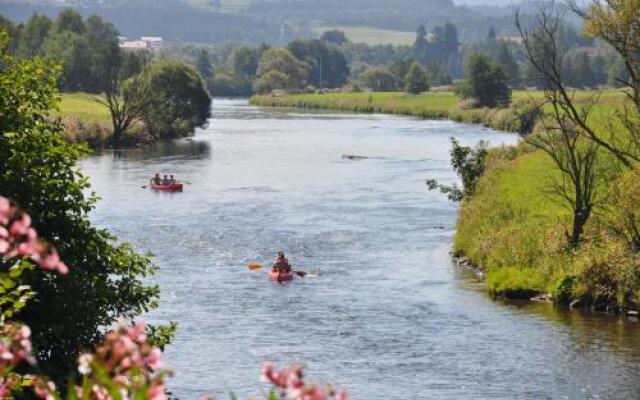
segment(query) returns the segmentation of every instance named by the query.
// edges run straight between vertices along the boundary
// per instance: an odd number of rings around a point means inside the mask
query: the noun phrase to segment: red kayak
[[[183,184],[179,183],[167,184],[157,184],[151,183],[150,187],[154,190],[160,191],[171,192],[182,192],[183,190]]]
[[[285,272],[270,270],[269,273],[269,277],[272,281],[280,283],[285,282],[291,281],[293,278],[293,272]]]

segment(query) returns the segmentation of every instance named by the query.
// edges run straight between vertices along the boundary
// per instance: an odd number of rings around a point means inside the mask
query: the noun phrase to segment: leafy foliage
[[[339,48],[333,45],[329,45],[321,40],[302,40],[298,39],[288,44],[287,48],[298,60],[306,62],[310,67],[309,83],[318,88],[333,88],[340,87],[345,84],[350,72],[345,56]]]
[[[467,78],[464,84],[458,87],[458,92],[462,97],[476,99],[479,106],[488,107],[507,106],[511,101],[511,90],[508,84],[507,79],[501,66],[493,62],[485,56],[477,54],[471,57],[467,65]]]
[[[305,87],[308,80],[310,67],[308,63],[298,60],[288,49],[274,48],[264,51],[260,59],[257,70],[258,81],[254,84],[256,89],[260,89],[259,93],[265,93],[265,90],[282,89],[299,89]]]
[[[100,339],[102,327],[109,326],[117,317],[133,317],[155,306],[158,293],[158,287],[143,285],[141,278],[151,275],[155,269],[149,258],[135,253],[128,244],[115,245],[115,238],[106,231],[92,226],[87,215],[95,207],[96,197],[85,195],[89,188],[88,180],[77,170],[76,162],[86,152],[84,148],[66,143],[62,126],[49,122],[49,110],[57,105],[56,84],[57,68],[48,62],[41,60],[20,60],[2,52],[1,63],[7,67],[0,69],[0,168],[0,186],[4,194],[18,203],[21,208],[33,216],[33,225],[44,239],[56,246],[62,259],[71,266],[69,274],[63,279],[56,275],[44,279],[37,273],[25,273],[25,281],[37,294],[37,300],[26,305],[16,317],[27,323],[33,331],[33,339],[45,372],[56,377],[66,376],[73,364],[79,349],[90,347]],[[6,34],[2,34],[1,48],[8,44]]]
[[[475,193],[477,182],[484,172],[485,166],[485,160],[487,156],[487,143],[481,140],[474,148],[467,146],[462,146],[455,138],[451,138],[452,147],[451,152],[451,163],[454,170],[462,180],[462,190],[455,184],[451,186],[441,185],[434,179],[427,180],[427,185],[430,190],[439,190],[448,196],[449,200],[454,201],[460,201],[464,198],[471,196]]]
[[[418,63],[413,63],[410,68],[405,78],[405,92],[412,94],[417,94],[429,90],[426,73]]]
[[[360,76],[360,80],[362,81],[363,85],[369,88],[375,92],[390,92],[396,90],[396,79],[388,70],[377,67],[372,67],[365,70]]]
[[[196,127],[204,125],[210,116],[211,98],[206,89],[204,81],[194,68],[180,61],[167,61],[154,64],[143,74],[147,74],[144,84],[148,85],[148,92],[150,99],[143,110],[145,123],[150,133],[157,137],[162,138],[186,136],[194,131]]]

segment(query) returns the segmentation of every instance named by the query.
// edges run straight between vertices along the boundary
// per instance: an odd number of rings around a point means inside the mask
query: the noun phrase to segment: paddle
[[[262,264],[255,262],[248,264],[248,268],[253,271],[260,269],[264,267]],[[293,271],[292,272],[301,277],[305,277],[308,273],[304,271],[291,270]]]
[[[263,265],[255,262],[253,263],[248,264],[248,268],[253,271],[256,270],[263,268]]]

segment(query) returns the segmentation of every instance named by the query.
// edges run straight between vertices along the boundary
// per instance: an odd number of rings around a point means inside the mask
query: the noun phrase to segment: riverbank
[[[52,117],[59,119],[66,127],[67,139],[74,143],[84,143],[94,150],[101,149],[108,147],[113,136],[113,130],[109,112],[105,106],[99,103],[100,97],[94,94],[82,93],[62,93],[58,109],[52,113]],[[125,147],[135,147],[149,144],[155,141],[152,136],[145,131],[144,127],[140,124],[131,128],[131,132],[124,137],[121,145]]]
[[[411,95],[404,93],[374,93],[363,92],[357,93],[300,94],[283,96],[254,96],[251,100],[251,104],[260,106],[279,107],[290,107],[308,109],[319,109],[352,112],[379,113],[410,116],[427,119],[449,119],[460,122],[471,123],[479,123],[497,129],[510,132],[519,132],[522,125],[517,111],[523,107],[523,102],[515,102],[512,107],[501,109],[482,108],[478,109],[464,109],[459,106],[459,99],[453,92],[431,92],[418,95]]]
[[[513,299],[543,298],[574,307],[584,307],[599,311],[636,313],[640,305],[640,259],[623,235],[625,224],[632,223],[640,209],[638,181],[640,170],[624,170],[605,151],[600,151],[595,167],[599,176],[596,190],[596,206],[586,225],[582,241],[576,249],[567,245],[567,233],[573,217],[567,203],[553,189],[554,185],[562,181],[562,176],[549,156],[522,141],[517,147],[491,149],[485,165],[485,172],[478,182],[474,195],[462,202],[458,220],[454,247],[455,253],[466,265],[483,270],[489,292],[492,296]],[[613,109],[602,105],[597,111],[600,115],[598,123],[609,124],[613,115]]]
[[[605,153],[601,155],[598,167],[603,171],[603,179],[599,186],[602,200],[596,214],[588,221],[584,243],[577,249],[569,250],[565,245],[565,232],[572,216],[559,198],[550,194],[553,179],[560,176],[553,162],[546,154],[522,142],[518,146],[492,149],[487,158],[484,176],[480,179],[475,195],[463,201],[458,218],[454,249],[463,264],[481,270],[491,296],[515,299],[546,298],[561,303],[607,311],[637,310],[640,302],[640,262],[611,231],[613,213],[620,205],[606,202],[608,193],[619,186],[621,181],[632,179],[629,172],[622,176],[610,172],[616,165]],[[428,118],[447,118],[463,122],[478,122],[490,127],[513,132],[521,130],[527,99],[539,98],[540,92],[514,92],[514,105],[508,108],[493,110],[467,110],[458,108],[458,99],[451,93],[430,93],[414,96],[398,93],[351,93],[296,95],[280,97],[261,96],[251,99],[255,105],[399,114]],[[608,124],[625,96],[619,92],[607,91],[601,95],[593,113],[594,123]],[[577,93],[578,102],[588,99],[594,92]]]
[[[251,97],[250,103],[254,105],[272,107],[286,107],[308,109],[318,109],[351,112],[378,113],[410,116],[427,119],[448,119],[465,123],[478,123],[494,129],[525,134],[531,131],[535,123],[536,111],[532,104],[532,100],[540,99],[542,92],[522,91],[514,91],[513,96],[513,102],[511,106],[506,108],[465,108],[461,103],[459,98],[452,92],[429,92],[417,95],[398,92],[373,93],[369,92],[348,93],[302,94],[279,96],[267,95]],[[622,97],[619,93],[611,91],[603,93],[601,101],[619,101]],[[594,92],[585,91],[578,94],[578,99],[588,99]]]

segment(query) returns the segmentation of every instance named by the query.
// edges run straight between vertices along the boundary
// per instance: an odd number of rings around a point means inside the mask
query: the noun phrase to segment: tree
[[[60,88],[65,91],[83,91],[97,93],[104,92],[112,64],[119,62],[120,52],[118,45],[118,33],[112,24],[106,23],[98,16],[92,16],[85,21],[76,13],[72,11],[66,11],[61,13],[54,27],[43,44],[43,54],[55,60],[63,66]]]
[[[206,49],[202,49],[197,53],[196,63],[196,67],[201,76],[206,80],[212,77],[214,73],[212,63],[211,65],[210,55]]]
[[[259,62],[262,55],[269,47],[264,45],[254,48],[243,46],[235,49],[231,57],[233,68],[235,75],[245,77],[252,80],[256,76]]]
[[[345,56],[340,49],[333,45],[329,45],[321,40],[310,39],[298,39],[288,44],[287,48],[298,60],[306,62],[311,68],[310,72],[309,83],[316,87],[321,88],[326,87],[330,88],[341,87],[346,82],[350,72]]]
[[[395,79],[397,83],[397,88],[404,88],[405,84],[405,78],[409,71],[409,70],[413,63],[413,60],[401,59],[396,61],[389,67],[389,71],[393,74]]]
[[[163,138],[186,136],[196,128],[205,124],[210,116],[211,98],[206,89],[205,83],[194,67],[179,61],[167,61],[153,64],[145,73],[144,84],[148,85],[147,91],[152,95],[143,112],[143,118],[148,131],[156,137]]]
[[[120,62],[113,65],[108,77],[107,85],[105,89],[105,100],[98,100],[98,102],[108,108],[111,118],[113,131],[112,144],[115,148],[119,146],[124,136],[134,123],[143,121],[146,112],[154,100],[147,81],[148,75],[148,65],[143,66],[141,72],[129,78],[123,74],[123,66]]]
[[[85,26],[83,21],[82,16],[72,9],[68,8],[60,12],[55,22],[54,29],[56,33],[68,32],[72,32],[79,35],[83,34],[85,30]]]
[[[585,34],[590,38],[599,38],[613,47],[623,60],[629,79],[623,83],[630,91],[629,97],[632,101],[636,110],[640,110],[640,60],[637,56],[640,52],[640,46],[638,22],[640,18],[640,8],[637,1],[619,0],[595,0],[588,3],[587,8],[583,9],[576,3],[572,2],[572,9],[585,19]]]
[[[449,200],[457,202],[474,194],[479,179],[485,171],[485,162],[487,155],[487,143],[483,141],[478,142],[475,147],[463,146],[453,137],[451,139],[452,146],[450,154],[451,156],[451,164],[454,170],[460,178],[462,182],[462,190],[455,184],[449,186],[440,184],[434,179],[430,179],[426,181],[429,190],[438,190],[442,193],[447,195]]]
[[[302,88],[307,84],[310,68],[308,64],[297,59],[289,50],[280,48],[273,48],[267,50],[263,53],[258,65],[257,74],[258,78],[261,78],[271,71],[275,71],[285,76],[287,81],[286,86],[280,89],[298,89]],[[274,73],[271,77],[275,78]]]
[[[339,46],[341,46],[349,42],[348,39],[343,31],[336,29],[324,31],[320,37],[321,41]]]
[[[427,32],[424,25],[420,25],[416,33],[416,39],[413,46],[415,58],[420,62],[424,64],[428,61],[429,53],[429,44],[427,36]]]
[[[40,366],[47,375],[57,378],[57,385],[64,387],[68,376],[75,370],[74,366],[80,350],[90,348],[100,339],[103,329],[121,317],[134,317],[154,307],[159,294],[158,287],[144,285],[141,279],[152,274],[155,268],[147,257],[136,254],[128,244],[116,244],[115,239],[108,231],[92,226],[88,215],[98,201],[94,195],[88,195],[90,188],[88,181],[77,168],[77,162],[85,153],[85,149],[67,142],[61,125],[52,121],[50,110],[57,106],[56,78],[58,69],[48,61],[16,59],[4,52],[0,52],[0,63],[6,68],[0,68],[0,158],[0,184],[3,194],[15,201],[23,210],[32,216],[32,224],[42,238],[56,247],[61,257],[71,268],[65,277],[33,275],[27,276],[26,281],[37,294],[36,301],[29,303],[15,318],[28,324],[31,328]],[[5,48],[7,41],[6,35],[0,33],[0,48]]]
[[[605,85],[607,82],[607,66],[605,57],[600,55],[596,55],[596,56],[592,58],[592,63],[591,67],[594,75],[594,84],[599,86],[600,85]]]
[[[492,26],[491,26],[487,35],[487,41],[495,41],[497,38],[496,32],[494,27]]]
[[[21,57],[28,58],[32,58],[37,55],[42,55],[42,47],[53,26],[53,22],[48,17],[43,15],[33,14],[26,23],[22,31],[20,38],[20,43],[18,49],[18,53]]]
[[[382,68],[376,67],[372,67],[367,69],[360,75],[360,79],[365,86],[369,88],[375,92],[388,92],[396,90],[396,83],[393,75],[387,70]]]
[[[118,32],[112,24],[106,22],[96,15],[94,15],[85,20],[85,32],[83,36],[85,37],[89,47],[88,52],[88,56],[90,60],[90,84],[84,90],[95,93],[100,93],[104,91],[107,84],[107,77],[114,63],[120,62],[121,53],[119,46]]]
[[[503,71],[501,66],[493,62],[484,55],[476,54],[469,59],[467,66],[467,79],[463,86],[459,92],[463,97],[476,99],[479,106],[488,107],[504,106],[509,104],[511,100],[511,90],[507,83],[507,79]]]
[[[595,143],[582,141],[580,132],[570,119],[565,116],[562,109],[558,104],[560,97],[552,92],[547,92],[547,102],[552,108],[553,123],[546,122],[543,117],[544,129],[540,132],[527,136],[527,142],[550,156],[560,173],[560,177],[554,177],[551,183],[552,194],[563,204],[568,208],[572,216],[571,229],[566,231],[566,237],[570,246],[575,248],[579,245],[582,239],[584,228],[594,209],[601,200],[597,190],[603,176],[598,167],[598,147]]]
[[[545,91],[558,96],[557,105],[585,137],[610,153],[627,168],[633,168],[634,164],[640,160],[640,62],[636,57],[640,48],[634,34],[634,27],[640,16],[640,9],[629,1],[611,1],[611,7],[596,1],[591,3],[592,7],[582,14],[586,19],[586,32],[597,36],[610,43],[622,58],[629,76],[629,81],[623,83],[628,89],[627,95],[632,105],[626,105],[616,114],[622,129],[611,129],[610,125],[603,128],[591,123],[590,118],[594,99],[578,106],[575,102],[573,94],[566,86],[563,68],[566,62],[566,50],[558,38],[560,28],[562,24],[562,13],[554,10],[542,10],[536,20],[536,25],[532,28],[525,27],[520,17],[516,14],[516,24],[522,38],[526,53],[530,61],[546,85]]]
[[[405,81],[405,92],[412,94],[417,94],[428,90],[429,88],[425,72],[418,63],[414,62],[411,66],[406,76]]]
[[[499,52],[496,60],[503,70],[511,87],[520,87],[520,79],[519,66],[509,48],[505,42],[501,43]]]
[[[574,62],[574,69],[573,74],[577,82],[577,86],[581,87],[592,88],[596,85],[596,79],[595,74],[591,66],[591,59],[587,52],[582,52],[577,54]]]
[[[586,118],[591,110],[591,105],[587,104],[578,111],[572,103],[573,97],[569,95],[565,86],[564,74],[566,70],[565,53],[559,41],[561,22],[559,15],[550,15],[545,9],[538,15],[535,27],[529,30],[524,28],[518,15],[516,15],[516,23],[519,30],[530,62],[538,71],[544,83],[544,103],[550,111],[549,117],[540,119],[545,124],[542,132],[527,136],[527,142],[546,153],[553,161],[559,172],[559,176],[551,184],[553,194],[570,210],[572,217],[571,228],[566,230],[566,235],[569,245],[574,248],[580,244],[586,223],[600,200],[597,189],[604,176],[597,163],[600,144],[592,140],[582,140],[587,137],[585,130]],[[579,115],[584,116],[585,120],[575,117]]]
[[[427,81],[430,86],[448,85],[452,85],[452,80],[450,74],[446,72],[443,62],[439,60],[431,61],[427,65],[426,71]]]
[[[279,71],[275,70],[271,70],[265,74],[260,77],[254,84],[254,92],[261,94],[267,94],[272,92],[276,90],[285,90],[290,89],[290,81],[289,76]]]

